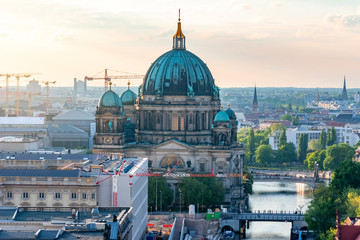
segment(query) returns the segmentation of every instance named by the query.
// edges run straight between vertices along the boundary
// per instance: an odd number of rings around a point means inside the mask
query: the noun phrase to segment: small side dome
[[[136,102],[137,96],[134,92],[129,89],[124,92],[123,92],[121,96],[121,100],[123,105],[134,105]]]
[[[228,115],[225,111],[221,110],[222,111],[219,111],[216,115],[214,119],[214,122],[230,122],[229,116]]]
[[[103,94],[103,95],[100,99],[98,103],[98,108],[107,107],[115,107],[120,108],[122,107],[122,103],[120,98],[119,95],[110,89],[110,90]]]
[[[236,120],[236,118],[237,120],[236,115],[232,109],[230,109],[230,106],[225,112],[228,114],[229,118],[229,119],[234,120]]]

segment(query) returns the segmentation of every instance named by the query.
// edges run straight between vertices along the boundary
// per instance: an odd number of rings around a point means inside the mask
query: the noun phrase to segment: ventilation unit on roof
[[[38,159],[43,160],[44,160],[44,157],[41,157]]]

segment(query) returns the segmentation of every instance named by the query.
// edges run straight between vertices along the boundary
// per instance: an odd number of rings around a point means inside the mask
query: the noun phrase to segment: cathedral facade
[[[173,168],[177,171],[208,173],[225,173],[234,172],[235,167],[242,174],[243,147],[237,141],[237,127],[238,123],[235,114],[229,107],[225,111],[220,103],[219,90],[208,67],[200,58],[186,49],[185,37],[181,29],[180,17],[176,33],[173,37],[173,45],[171,50],[158,57],[149,68],[139,89],[137,95],[129,89],[120,96],[111,89],[100,98],[96,113],[96,133],[94,137],[94,153],[110,153],[114,156],[141,157],[149,159],[149,167],[154,171],[165,172]]]

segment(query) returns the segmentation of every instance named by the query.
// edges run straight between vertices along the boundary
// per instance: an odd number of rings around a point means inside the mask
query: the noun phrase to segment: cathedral
[[[244,151],[243,146],[237,142],[237,118],[230,106],[225,110],[221,105],[219,95],[219,89],[215,84],[214,79],[207,65],[197,56],[186,49],[186,39],[181,28],[180,15],[176,32],[173,38],[172,50],[163,54],[154,61],[148,70],[136,94],[129,89],[120,96],[110,88],[99,100],[96,111],[96,133],[94,137],[94,153],[110,153],[115,157],[119,156],[132,157],[143,157],[149,159],[149,166],[152,171],[165,172],[175,167],[175,171],[180,172],[213,173],[228,173],[236,170],[242,174],[242,163]]]

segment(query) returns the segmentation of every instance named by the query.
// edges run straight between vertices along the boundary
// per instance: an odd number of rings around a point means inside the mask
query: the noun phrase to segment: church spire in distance
[[[346,85],[346,78],[344,75],[344,80],[342,94],[342,98],[343,100],[347,100],[348,99]]]
[[[254,111],[258,110],[258,106],[257,93],[256,86],[255,84],[254,95],[252,107],[253,112]]]
[[[178,22],[177,31],[173,37],[173,49],[186,49],[185,44],[185,37],[182,32],[181,27],[180,8],[179,10],[179,17]]]

